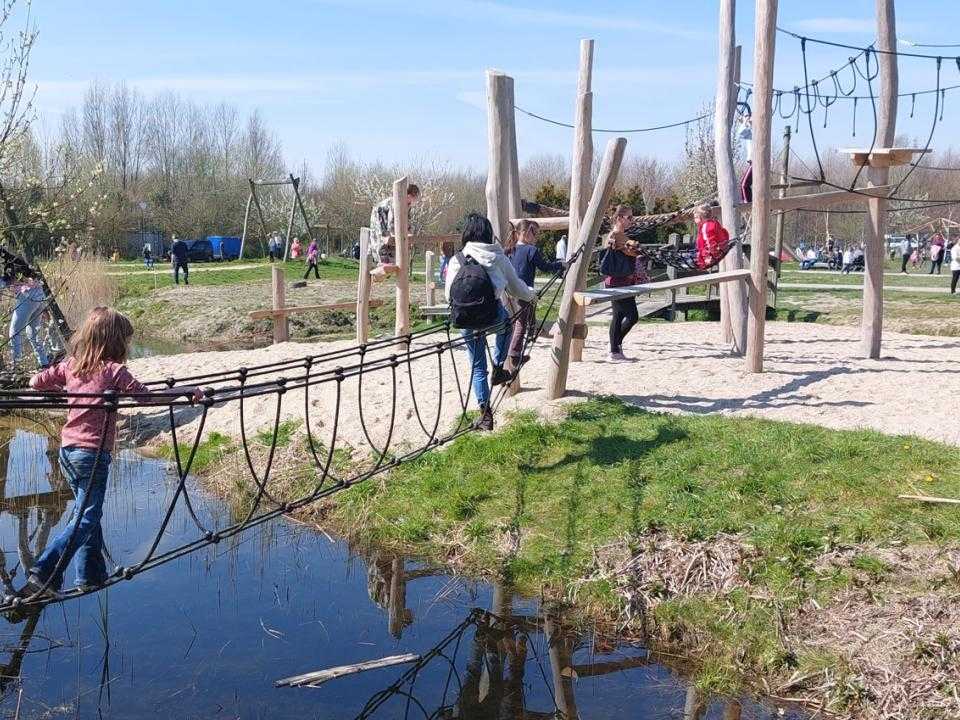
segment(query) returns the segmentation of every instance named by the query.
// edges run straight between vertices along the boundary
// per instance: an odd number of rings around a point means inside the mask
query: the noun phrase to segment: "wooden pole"
[[[297,187],[299,183],[299,179],[290,174],[289,179],[293,189],[294,193],[291,199],[291,204],[286,232],[283,261],[285,262],[288,260],[290,241],[297,204]]]
[[[241,243],[238,260],[242,260],[243,257],[248,228],[250,214],[253,198],[252,194],[249,194],[246,206],[241,239]]]
[[[789,159],[791,139],[791,126],[787,125],[784,131],[784,143],[780,179],[780,183],[781,187],[778,191],[778,195],[781,199],[786,197],[786,188],[789,178]],[[779,210],[776,217],[775,234],[776,280],[779,281],[781,274],[781,259],[783,248],[783,239],[785,219],[785,211]]]
[[[510,180],[511,167],[510,150],[511,118],[515,110],[509,100],[512,96],[512,78],[498,71],[487,70],[488,145],[488,173],[485,190],[487,209],[487,216],[493,226],[496,237],[502,241],[510,232],[509,214]]]
[[[282,310],[285,306],[285,278],[283,268],[275,265],[271,267],[272,273],[272,306],[274,311]],[[288,327],[288,318],[284,315],[278,313],[274,316],[273,339],[274,343],[286,342],[289,338]]]
[[[741,49],[735,41],[736,0],[721,0],[718,29],[719,37],[718,68],[714,129],[715,162],[718,181],[718,197],[721,209],[721,220],[731,236],[739,236],[740,216],[735,206],[740,198],[731,137],[738,97],[737,84],[740,78]],[[724,343],[729,344],[734,355],[743,355],[746,347],[747,317],[747,295],[743,284],[736,283],[720,287],[721,321],[721,336]],[[742,247],[738,244],[724,258],[720,269],[724,271],[738,270],[744,267]]]
[[[592,120],[592,73],[594,42],[592,39],[583,39],[580,43],[580,51],[578,85],[575,112],[575,125],[572,155],[568,238],[577,237],[591,193],[590,181],[593,159]],[[585,310],[582,306],[576,305],[575,310],[574,324],[577,329],[571,348],[571,362],[581,362],[586,335]],[[577,290],[585,290],[585,279],[583,287],[578,285]]]
[[[313,229],[310,223],[299,192],[299,185],[300,179],[297,177],[297,181],[294,185],[294,195],[308,234],[308,242],[313,240]],[[326,248],[328,255],[329,253],[328,244]]]
[[[261,233],[261,253],[264,250],[263,243],[267,236],[267,229],[264,214],[256,190],[256,184],[253,179],[249,179],[250,191],[256,208],[258,213],[258,218],[260,223]]]
[[[410,256],[410,250],[408,242],[408,209],[407,199],[408,177],[402,177],[393,184],[394,233],[396,248],[397,273],[396,282],[396,312],[395,335],[400,336],[408,334],[410,330],[410,319],[409,315],[410,305],[409,282]]]
[[[428,306],[433,306],[435,303],[436,285],[434,275],[435,253],[428,249],[425,253],[425,301]]]
[[[599,232],[606,208],[620,169],[627,142],[624,137],[611,139],[607,145],[597,182],[593,189],[590,201],[578,234],[568,239],[572,243],[568,257],[572,257],[583,247],[575,266],[564,284],[557,325],[554,335],[548,381],[546,390],[551,400],[561,397],[565,394],[573,332],[576,287],[584,287],[589,268],[595,240]]]
[[[758,373],[763,370],[767,284],[771,148],[771,104],[778,4],[777,0],[756,0],[756,13],[754,63],[754,92],[756,99],[752,123],[753,145],[753,183],[751,259],[752,287],[749,296],[749,308],[747,342],[747,371]]]
[[[507,138],[507,206],[508,218],[516,218],[523,217],[520,185],[515,103],[514,79],[510,78],[505,89],[506,96],[505,105],[506,118],[509,123]]]
[[[719,0],[717,86],[715,98],[714,139],[715,164],[722,223],[733,237],[738,234],[739,216],[735,207],[737,196],[737,180],[731,138],[738,94],[733,82],[737,70],[738,48],[735,44],[735,14],[736,0]],[[729,345],[733,344],[732,324],[730,316],[729,288],[720,287],[721,316],[720,321],[722,343]],[[725,256],[721,264],[722,269],[733,269]]]
[[[865,226],[865,266],[861,331],[861,353],[870,359],[879,359],[881,350],[883,321],[883,276],[885,260],[885,237],[887,201],[880,199],[870,199]],[[877,57],[880,75],[880,91],[877,121],[877,133],[873,143],[878,147],[887,148],[894,146],[899,86],[897,56],[889,53],[897,49],[894,0],[876,0],[877,30]],[[868,172],[868,185],[886,185],[889,179],[889,168],[869,167]]]
[[[361,228],[359,240],[360,244],[360,250],[356,320],[357,344],[362,345],[367,343],[369,336],[369,303],[371,282],[370,273],[370,255],[369,244],[370,232],[369,228]]]

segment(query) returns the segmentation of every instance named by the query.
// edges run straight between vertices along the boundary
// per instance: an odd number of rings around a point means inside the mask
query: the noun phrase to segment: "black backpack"
[[[476,330],[490,326],[497,320],[498,305],[493,284],[485,268],[480,265],[472,258],[466,257],[461,253],[457,253],[456,258],[461,265],[450,287],[450,322],[455,328]]]

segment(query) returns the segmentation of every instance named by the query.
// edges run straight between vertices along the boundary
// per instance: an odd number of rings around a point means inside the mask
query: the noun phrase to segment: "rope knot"
[[[104,404],[108,410],[116,410],[118,406],[118,402],[116,390],[109,389],[103,392],[104,398]]]
[[[399,364],[398,359],[398,355],[394,354],[390,356],[391,366],[392,368],[396,368]]]
[[[334,370],[334,375],[337,381],[340,382],[344,379],[344,368],[341,366],[337,366]]]
[[[308,369],[312,367],[314,362],[314,358],[311,356],[309,356],[303,360],[304,367]]]
[[[237,371],[241,382],[245,380],[248,374],[248,370],[245,366],[241,366]]]
[[[279,377],[276,381],[278,388],[278,394],[282,395],[287,391],[286,384],[288,380],[284,377]]]

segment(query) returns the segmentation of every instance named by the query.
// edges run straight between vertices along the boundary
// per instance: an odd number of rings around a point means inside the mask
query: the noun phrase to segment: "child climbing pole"
[[[399,270],[396,261],[395,225],[393,198],[388,196],[373,207],[370,220],[370,238],[369,245],[370,251],[376,263],[376,267],[370,272],[375,279],[382,279],[391,274],[395,274]],[[420,189],[416,184],[410,183],[407,188],[406,200],[410,209],[420,198]],[[408,235],[413,234],[408,231]]]

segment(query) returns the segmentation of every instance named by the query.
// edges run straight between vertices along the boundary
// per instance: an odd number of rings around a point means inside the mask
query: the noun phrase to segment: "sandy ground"
[[[549,361],[549,346],[541,339],[522,375],[524,391],[503,402],[503,409],[535,409],[549,417],[564,403],[601,394],[617,395],[628,402],[655,411],[682,413],[718,413],[811,423],[833,428],[870,428],[890,434],[912,434],[960,446],[960,423],[957,411],[960,394],[960,339],[887,334],[882,359],[875,362],[858,358],[858,328],[769,322],[765,372],[758,375],[746,373],[742,359],[730,357],[719,341],[716,324],[702,323],[638,325],[626,340],[624,350],[632,362],[608,363],[603,328],[592,328],[582,363],[571,364],[568,398],[548,403],[542,393]],[[356,377],[342,382],[342,409],[337,440],[359,448],[365,446],[356,397],[363,396],[364,420],[375,448],[388,439],[417,447],[439,422],[440,433],[450,428],[460,414],[451,353],[444,354],[442,393],[437,354],[413,362],[415,406],[405,365],[397,367],[397,404],[393,434],[390,429],[393,380],[389,368],[365,374],[361,385]],[[130,362],[135,375],[145,379],[179,376],[298,357],[350,346],[349,342],[316,344],[286,343],[256,350],[201,353],[140,359]],[[337,396],[335,382],[310,388],[311,425],[327,445]],[[245,401],[247,433],[272,426],[277,400],[273,395]],[[227,402],[210,410],[205,427],[235,436],[240,432],[237,402]],[[162,431],[166,415],[144,410],[133,423],[142,442]],[[292,390],[281,397],[281,418],[303,420],[304,411],[303,390]],[[467,379],[466,353],[460,349],[454,355],[461,384]],[[180,419],[195,427],[199,410],[184,410]],[[343,359],[314,367],[314,374],[337,364],[348,365],[355,361]],[[284,373],[289,379],[303,374],[302,368]]]

